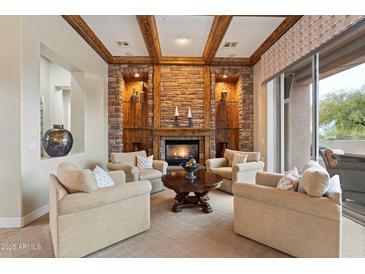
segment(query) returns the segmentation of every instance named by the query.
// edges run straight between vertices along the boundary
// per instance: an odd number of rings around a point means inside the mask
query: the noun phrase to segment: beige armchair
[[[109,171],[123,170],[126,175],[126,181],[129,182],[131,181],[146,180],[150,181],[152,185],[152,189],[151,193],[155,193],[164,189],[164,186],[161,180],[162,176],[166,174],[168,165],[167,162],[158,160],[153,160],[153,169],[141,169],[141,170],[137,168],[136,159],[137,155],[145,157],[147,156],[145,151],[136,151],[138,152],[118,153],[110,153],[111,162],[107,166]]]
[[[322,197],[316,198],[300,192],[293,192],[277,189],[276,186],[282,175],[263,172],[259,172],[256,176],[256,184],[249,184],[238,182],[233,185],[234,203],[234,232],[296,257],[340,257],[341,237],[341,190],[339,177],[335,176],[331,178],[331,185],[329,191]]]
[[[207,171],[217,174],[223,177],[223,182],[220,189],[224,191],[232,194],[232,187],[233,183],[239,181],[243,181],[249,183],[255,183],[255,176],[257,171],[263,171],[264,163],[260,159],[260,152],[243,152],[226,149],[224,154],[224,158],[209,159],[206,161]],[[247,163],[237,164],[232,166],[233,156],[234,152],[244,153],[248,155]]]
[[[149,181],[144,181],[125,183],[125,174],[121,171],[115,171],[110,174],[116,185],[111,187],[103,188],[88,193],[80,192],[69,194],[59,181],[55,175],[50,174],[49,202],[50,228],[54,251],[56,257],[81,257],[89,254],[149,229],[150,227],[150,197],[151,185]]]

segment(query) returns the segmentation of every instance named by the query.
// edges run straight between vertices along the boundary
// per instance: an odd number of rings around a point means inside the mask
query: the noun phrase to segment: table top
[[[198,178],[191,180],[186,178],[187,172],[183,171],[172,171],[162,177],[162,180],[165,186],[176,191],[189,192],[204,192],[216,189],[222,184],[223,178],[219,175],[207,172],[204,170],[197,170],[194,174]]]

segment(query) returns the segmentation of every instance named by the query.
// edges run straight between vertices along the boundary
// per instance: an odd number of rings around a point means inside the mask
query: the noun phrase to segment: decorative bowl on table
[[[198,177],[194,175],[194,171],[195,172],[199,169],[200,165],[198,163],[197,164],[195,159],[191,159],[188,161],[183,161],[183,163],[181,165],[188,174],[187,174],[186,178],[192,180],[196,179]]]

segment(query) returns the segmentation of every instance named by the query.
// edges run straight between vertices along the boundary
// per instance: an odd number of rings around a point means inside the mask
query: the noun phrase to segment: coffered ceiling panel
[[[216,57],[240,57],[247,58],[251,56],[254,52],[270,35],[280,24],[284,21],[285,17],[263,17],[239,16],[235,16],[232,21],[219,47],[217,52]],[[224,46],[229,43],[228,47]]]
[[[211,28],[214,17],[212,16],[156,16],[156,21],[162,54],[164,56],[201,57]]]
[[[88,15],[86,16],[82,16],[82,18],[109,51],[113,56],[148,56],[148,52],[141,34],[137,20],[135,15],[118,15],[114,16],[94,15]],[[121,43],[125,41],[128,45]]]

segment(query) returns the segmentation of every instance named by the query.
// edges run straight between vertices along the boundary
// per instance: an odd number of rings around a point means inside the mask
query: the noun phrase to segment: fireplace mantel
[[[210,136],[211,134],[211,129],[205,128],[157,128],[153,129],[153,136],[157,136],[161,137],[166,136]]]
[[[204,141],[203,152],[204,150],[204,154],[203,163],[205,160],[210,158],[210,141],[212,130],[209,128],[155,128],[152,130],[153,138],[153,154],[155,159],[160,159],[160,147],[161,137],[173,137],[177,136],[196,137],[203,137]]]

